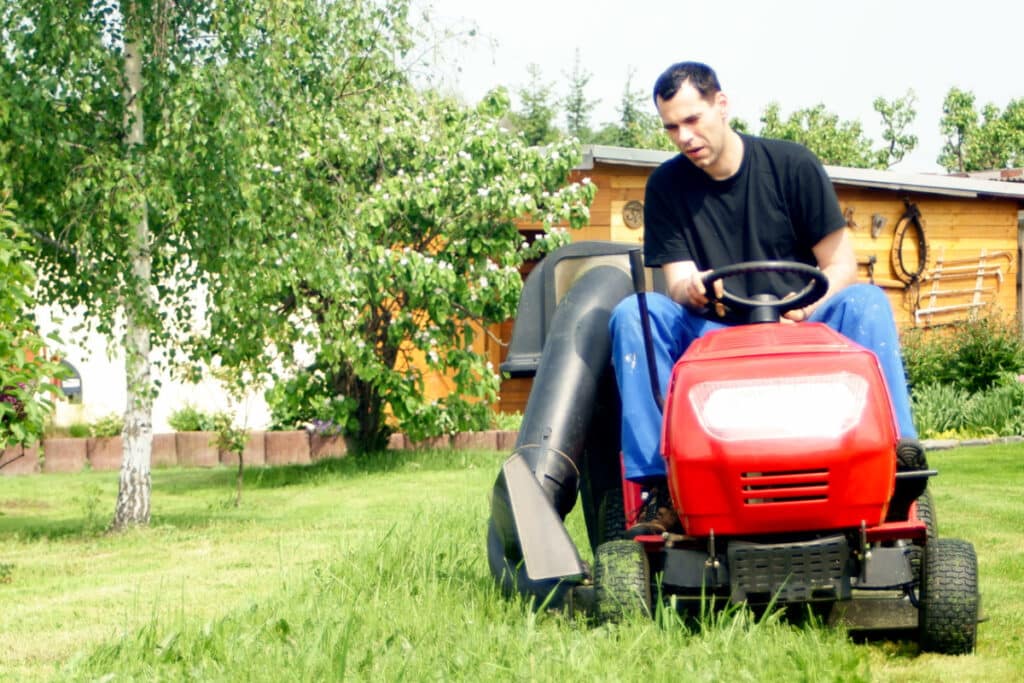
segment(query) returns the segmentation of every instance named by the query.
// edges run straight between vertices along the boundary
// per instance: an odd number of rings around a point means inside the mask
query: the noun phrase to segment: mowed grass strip
[[[0,481],[0,561],[8,566],[10,583],[0,584],[1,678],[31,680],[574,680],[582,675],[595,680],[937,680],[1007,680],[1024,668],[1024,600],[1014,592],[1023,578],[1020,528],[1009,511],[1021,509],[1021,446],[999,446],[932,453],[931,462],[943,472],[933,483],[941,535],[972,539],[978,547],[987,622],[980,627],[978,654],[967,658],[917,654],[915,645],[895,642],[855,644],[841,630],[788,625],[773,617],[757,621],[739,609],[710,619],[701,627],[688,627],[671,616],[600,627],[554,614],[536,614],[519,601],[500,598],[490,578],[484,547],[489,492],[504,454],[467,452],[386,453],[313,465],[248,471],[241,508],[234,508],[231,470],[159,470],[154,472],[153,527],[117,536],[101,534],[116,492],[116,476],[109,473],[11,478]],[[568,522],[578,541],[586,537],[577,511]]]

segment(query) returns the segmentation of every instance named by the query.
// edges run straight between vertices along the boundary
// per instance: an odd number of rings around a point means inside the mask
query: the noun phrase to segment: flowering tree
[[[364,448],[382,447],[394,424],[416,437],[481,426],[497,393],[498,377],[471,345],[489,324],[513,315],[521,286],[519,268],[524,260],[566,240],[565,228],[586,223],[593,187],[587,183],[569,184],[566,179],[579,154],[571,142],[535,149],[500,127],[510,104],[506,93],[498,89],[471,110],[404,85],[383,93],[367,93],[344,111],[337,106],[310,114],[316,122],[302,127],[315,132],[289,155],[263,166],[288,202],[276,202],[267,210],[288,212],[290,219],[273,219],[284,231],[234,246],[238,252],[215,279],[210,356],[257,374],[274,366],[297,372],[302,366],[300,350],[316,358],[316,371],[275,388],[277,402],[297,401],[313,410],[298,414],[337,425]],[[443,374],[451,381],[452,393],[435,401],[425,399],[425,378],[430,371]],[[545,231],[538,240],[526,244],[515,225],[518,217],[535,221]]]

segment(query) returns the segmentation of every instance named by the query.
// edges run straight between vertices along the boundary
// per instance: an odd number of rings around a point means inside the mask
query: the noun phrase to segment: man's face
[[[657,108],[668,136],[680,151],[698,167],[710,173],[714,170],[725,146],[729,129],[728,123],[727,98],[722,92],[715,93],[710,100],[704,99],[689,82],[685,82],[672,98],[666,100],[658,96]]]

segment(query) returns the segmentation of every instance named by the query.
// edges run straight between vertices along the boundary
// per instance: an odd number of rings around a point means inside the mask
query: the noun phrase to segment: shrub
[[[988,390],[974,394],[970,399],[965,409],[965,426],[967,430],[983,435],[997,435],[1024,434],[1024,384],[1014,375],[1004,375],[997,385]]]
[[[68,437],[79,438],[87,437],[90,435],[91,431],[90,425],[81,423],[72,423],[67,429]]]
[[[950,331],[938,329],[928,330],[920,328],[913,328],[904,331],[901,337],[902,354],[908,383],[912,389],[926,386],[944,383],[949,380],[946,365],[950,351]]]
[[[965,424],[965,411],[971,396],[967,391],[948,384],[932,383],[915,387],[912,391],[912,406],[915,425],[921,438],[953,437],[959,435]]]
[[[912,387],[940,383],[951,384],[972,393],[988,389],[996,385],[1004,375],[1020,373],[1024,368],[1024,343],[1017,323],[1006,320],[992,310],[986,314],[957,324],[947,329],[925,332],[914,330],[904,334],[903,345],[904,360],[908,379]]]
[[[327,374],[313,365],[294,377],[277,383],[264,394],[271,412],[271,430],[283,430],[312,428],[325,433],[357,433],[358,421],[356,415],[357,401],[353,398],[340,395],[331,385]]]
[[[509,431],[517,431],[521,428],[522,418],[522,413],[518,412],[509,413],[495,412],[492,419],[492,424],[494,429]]]
[[[89,432],[91,436],[99,438],[107,438],[121,435],[124,425],[122,416],[115,413],[111,413],[94,421],[89,424]]]
[[[173,430],[182,432],[197,431],[216,431],[216,416],[205,412],[190,404],[187,404],[182,408],[172,412],[168,418],[168,423]]]
[[[248,431],[242,427],[235,426],[230,414],[226,412],[218,412],[212,417],[214,430],[217,434],[215,442],[219,450],[225,451],[240,455],[244,450],[248,440]]]

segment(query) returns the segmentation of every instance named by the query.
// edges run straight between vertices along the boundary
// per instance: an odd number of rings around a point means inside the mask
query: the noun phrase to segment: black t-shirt
[[[645,231],[644,251],[646,265],[656,266],[679,261],[694,261],[701,271],[754,260],[785,260],[817,265],[811,248],[826,236],[846,225],[833,186],[820,162],[806,147],[790,142],[742,135],[744,150],[740,168],[734,176],[717,182],[680,154],[660,165],[647,180],[644,209]],[[766,292],[781,297],[807,284],[797,275],[760,274],[742,278],[731,278],[725,283],[729,291],[744,297]]]

